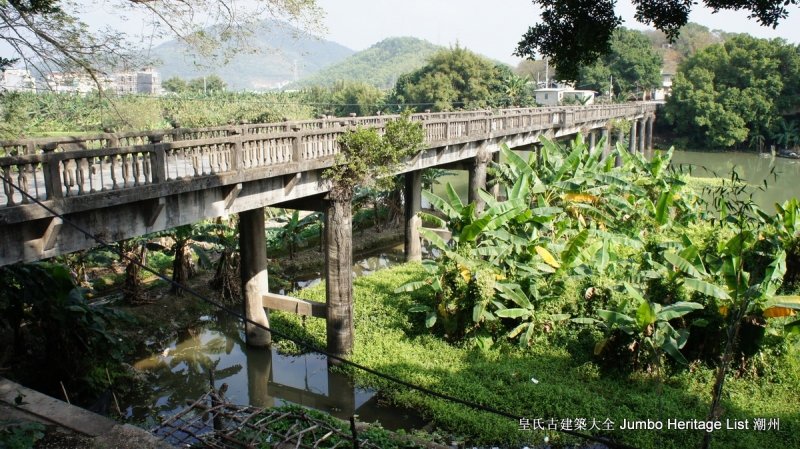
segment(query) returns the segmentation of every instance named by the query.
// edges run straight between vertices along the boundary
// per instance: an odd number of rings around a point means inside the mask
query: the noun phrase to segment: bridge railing
[[[395,115],[382,116],[333,118],[265,124],[246,124],[194,129],[176,129],[152,132],[103,134],[64,138],[0,141],[5,156],[0,158],[0,176],[41,201],[82,196],[103,192],[135,189],[162,183],[179,181],[327,158],[339,152],[338,135],[353,126],[372,126],[382,131],[386,123],[399,117]],[[522,108],[501,110],[494,114],[482,111],[413,114],[412,119],[422,121],[426,143],[465,140],[478,136],[512,134],[521,130],[571,126],[618,117],[633,117],[655,110],[655,105],[637,105],[624,104],[580,107],[538,108]],[[3,192],[0,196],[0,208],[27,204],[29,200],[3,182]]]

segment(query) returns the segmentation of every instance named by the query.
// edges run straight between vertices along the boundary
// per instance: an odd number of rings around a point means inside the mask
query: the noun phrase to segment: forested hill
[[[428,57],[442,48],[427,41],[411,37],[394,37],[385,39],[369,48],[354,54],[315,73],[303,78],[299,82],[291,84],[288,88],[297,88],[315,85],[326,86],[331,86],[338,80],[362,81],[379,88],[386,89],[393,87],[398,77],[403,74],[424,66]]]
[[[158,68],[163,80],[176,76],[186,79],[213,74],[219,75],[227,84],[229,90],[265,90],[282,86],[294,80],[294,68],[296,63],[298,78],[302,78],[351,55],[354,51],[337,43],[322,39],[301,38],[295,41],[290,36],[298,32],[286,23],[270,27],[270,31],[253,37],[263,48],[268,49],[260,54],[238,54],[226,65],[219,65],[212,67],[198,65],[194,59],[187,54],[182,44],[175,41],[166,42],[153,49],[153,55],[163,63]]]

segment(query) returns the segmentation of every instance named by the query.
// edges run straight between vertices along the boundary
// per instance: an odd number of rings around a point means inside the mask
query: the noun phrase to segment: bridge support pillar
[[[653,139],[653,128],[655,117],[651,115],[648,119],[647,122],[647,133],[646,131],[647,137],[646,135],[647,141],[647,149],[651,151],[653,147],[652,143]]]
[[[607,127],[601,128],[601,135],[602,139],[605,139],[603,144],[602,151],[601,160],[605,160],[609,157],[610,153],[611,140],[610,131]]]
[[[619,128],[617,138],[617,143],[620,147],[624,148],[625,142],[624,136],[624,132],[621,128],[620,130]],[[618,155],[617,155],[615,159],[615,167],[620,167],[623,165],[623,161],[622,156]]]
[[[592,154],[595,152],[596,148],[595,149],[596,143],[596,136],[594,132],[593,131],[589,131],[589,153]]]
[[[266,254],[266,248],[264,208],[262,207],[239,213],[239,222],[242,285],[245,309],[245,316],[250,320],[269,328],[269,321],[268,312],[264,309],[262,295],[268,292],[268,278]],[[270,332],[250,323],[246,323],[245,327],[247,344],[256,347],[269,346],[271,342],[271,336]]]
[[[354,328],[352,252],[352,230],[351,197],[342,198],[332,192],[325,211],[326,269],[326,298],[327,314],[326,318],[327,348],[328,352],[341,357],[348,355],[352,352],[354,339]],[[331,365],[340,365],[339,361],[330,358],[327,362]]]
[[[637,125],[638,121],[635,119],[631,120],[631,124],[629,144],[629,152],[632,154],[636,152],[636,143],[637,129]]]
[[[416,215],[421,209],[421,197],[422,173],[421,169],[405,173],[405,246],[404,248],[406,261],[421,261],[421,243],[419,233],[419,228],[422,223],[422,219]]]
[[[645,143],[646,125],[648,122],[648,118],[643,116],[640,120],[639,135],[639,140],[638,149],[642,154],[645,150]]]
[[[485,206],[485,202],[478,194],[478,189],[485,189],[486,187],[488,162],[490,161],[492,156],[483,148],[479,149],[475,158],[470,164],[469,177],[469,183],[468,202],[472,204],[473,200],[476,204],[475,211],[478,213],[482,212]]]
[[[500,186],[497,182],[488,189],[492,196],[496,199],[499,197],[500,191]],[[499,165],[500,159],[500,152],[492,153],[491,161]],[[487,174],[487,184],[495,178],[492,176]]]

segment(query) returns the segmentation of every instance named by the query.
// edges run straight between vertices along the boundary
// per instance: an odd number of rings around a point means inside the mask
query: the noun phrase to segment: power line
[[[9,180],[2,178],[7,184],[54,216],[96,242],[101,246],[112,252],[172,285],[186,291],[209,304],[245,322],[258,327],[274,335],[290,341],[307,349],[379,377],[423,393],[473,408],[474,409],[491,413],[518,421],[525,418],[501,410],[464,400],[429,389],[380,372],[313,346],[305,342],[301,341],[249,319],[240,313],[204,296],[190,287],[177,282],[146,266],[113,247],[98,237],[80,227],[67,218],[53,210],[14,184]],[[569,430],[558,429],[554,431],[607,445],[614,448],[625,449],[638,449],[638,448],[598,437]]]

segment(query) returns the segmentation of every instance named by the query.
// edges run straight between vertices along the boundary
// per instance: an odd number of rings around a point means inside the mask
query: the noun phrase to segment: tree
[[[249,38],[258,30],[282,25],[291,21],[301,34],[322,31],[320,21],[323,13],[313,0],[257,0],[249,2],[232,2],[224,0],[167,0],[163,1],[113,0],[103,3],[103,10],[122,18],[143,15],[143,31],[139,41],[109,26],[99,30],[93,30],[82,20],[82,14],[92,12],[96,7],[93,2],[70,2],[63,0],[7,0],[0,3],[0,39],[11,48],[10,53],[0,57],[0,70],[19,61],[43,76],[51,72],[79,72],[90,75],[99,86],[99,78],[102,73],[122,67],[135,67],[150,64],[146,49],[153,39],[172,37],[185,44],[186,53],[191,56],[223,61],[238,52],[269,50],[257,41]]]
[[[615,84],[614,89],[616,94],[625,91],[631,91],[637,88],[651,89],[661,85],[661,59],[655,51],[649,38],[639,31],[622,28],[615,30],[611,43],[611,53],[600,58],[594,64],[581,68],[579,86],[601,92],[608,91],[610,76],[614,77]]]
[[[431,57],[427,65],[413,72],[403,75],[398,79],[395,89],[396,101],[414,106],[418,111],[429,109],[439,111],[463,107],[467,109],[478,107],[495,106],[506,94],[506,80],[511,78],[513,74],[508,66],[497,64],[456,44],[455,48],[442,50]]]
[[[780,39],[768,40],[755,38],[745,35],[738,35],[722,44],[711,45],[683,63],[673,79],[672,94],[664,109],[666,119],[675,126],[676,131],[690,136],[694,145],[713,148],[728,147],[747,141],[750,135],[773,135],[782,113],[792,110],[800,101],[796,93],[800,86],[800,54],[795,47]]]
[[[537,55],[550,58],[551,63],[558,68],[560,77],[565,80],[579,80],[581,67],[592,64],[599,58],[610,53],[613,33],[621,24],[621,18],[615,14],[616,0],[532,0],[542,9],[541,22],[532,27],[524,34],[514,54],[523,57],[534,59]],[[680,33],[680,29],[686,25],[694,2],[686,0],[633,0],[636,10],[635,18],[639,22],[664,32],[670,42],[674,42]],[[703,5],[715,11],[724,10],[745,10],[763,26],[776,27],[780,21],[788,17],[787,6],[800,4],[800,0],[703,0]]]
[[[360,128],[347,131],[339,136],[340,153],[336,155],[334,165],[323,172],[323,177],[332,182],[329,198],[330,206],[326,213],[327,260],[333,261],[333,269],[329,270],[326,285],[328,300],[328,350],[342,356],[352,349],[353,330],[352,249],[352,218],[351,203],[357,185],[366,186],[372,185],[377,178],[390,175],[404,160],[417,152],[424,138],[424,132],[420,123],[409,121],[410,112],[405,112],[397,121],[387,121],[383,135],[374,128]]]
[[[212,75],[194,78],[186,85],[186,90],[190,92],[209,94],[218,93],[222,92],[226,90],[227,84],[218,75],[212,74]]]
[[[188,89],[187,82],[183,79],[177,76],[173,76],[163,82],[162,85],[163,89],[168,92],[181,93]]]
[[[351,113],[355,113],[361,116],[367,116],[374,115],[376,111],[381,109],[383,102],[383,94],[381,90],[363,81],[357,81],[341,80],[335,82],[332,92],[332,102],[337,106],[334,106],[334,113],[338,116],[345,116]]]

